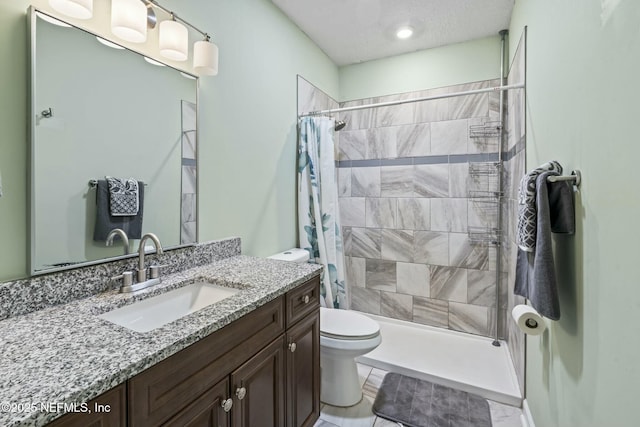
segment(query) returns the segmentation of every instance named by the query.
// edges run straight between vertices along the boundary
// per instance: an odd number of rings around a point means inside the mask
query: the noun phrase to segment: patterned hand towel
[[[518,216],[516,241],[519,248],[526,252],[532,252],[535,250],[536,240],[537,216],[536,199],[536,179],[541,173],[550,171],[561,175],[563,168],[557,161],[550,161],[531,171],[522,177],[519,188],[518,205]]]
[[[110,212],[111,216],[136,216],[139,210],[139,189],[137,180],[132,178],[124,179],[116,178],[107,176],[106,179],[108,184],[110,199]]]

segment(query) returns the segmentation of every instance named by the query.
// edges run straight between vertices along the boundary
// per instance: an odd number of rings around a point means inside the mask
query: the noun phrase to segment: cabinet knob
[[[310,300],[309,296],[307,295],[306,295],[302,297],[302,301],[304,304],[308,304]]]
[[[240,401],[241,400],[246,396],[246,389],[245,387],[241,387],[236,390],[236,395]]]
[[[297,346],[295,342],[293,342],[288,345],[289,350],[290,350],[291,353],[292,351],[292,353],[296,351]]]
[[[231,409],[233,405],[233,401],[230,397],[229,399],[223,400],[221,405],[224,411],[225,412],[229,412]]]

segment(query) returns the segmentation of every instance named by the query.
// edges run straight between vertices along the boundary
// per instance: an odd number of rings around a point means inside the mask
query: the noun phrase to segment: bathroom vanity
[[[0,401],[18,402],[27,395],[31,403],[53,402],[67,405],[63,411],[40,411],[16,414],[0,413],[0,424],[19,425],[83,426],[90,425],[117,426],[267,426],[300,427],[313,426],[319,415],[320,395],[319,300],[319,266],[240,256],[230,257],[208,264],[167,275],[159,287],[145,290],[135,296],[120,294],[115,290],[0,321],[0,334],[3,338],[3,363],[0,369]],[[146,333],[135,332],[100,318],[103,313],[202,280],[239,289],[235,295]]]

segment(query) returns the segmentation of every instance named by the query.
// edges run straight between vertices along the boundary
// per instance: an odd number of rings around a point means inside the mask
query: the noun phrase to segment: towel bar
[[[96,188],[98,183],[98,180],[92,179],[93,180],[89,180],[88,185],[91,188]],[[144,184],[145,187],[149,184],[145,183]]]
[[[581,183],[581,172],[578,170],[573,170],[570,176],[551,176],[547,178],[547,182],[555,182],[570,181],[574,181],[574,186],[579,187]]]

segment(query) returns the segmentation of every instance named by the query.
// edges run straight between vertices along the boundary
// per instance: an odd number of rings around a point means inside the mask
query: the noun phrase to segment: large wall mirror
[[[198,81],[194,77],[167,66],[159,66],[138,53],[112,45],[81,29],[52,23],[48,15],[30,8],[31,59],[31,274],[38,274],[100,262],[125,255],[124,245],[117,238],[111,247],[106,246],[104,228],[124,228],[130,236],[129,252],[137,252],[140,234],[154,232],[166,249],[195,243],[197,239],[196,162],[197,135],[196,121]],[[133,180],[139,183],[137,210],[127,210],[122,218],[111,216],[112,211],[104,212],[114,200],[106,189],[106,176]]]

